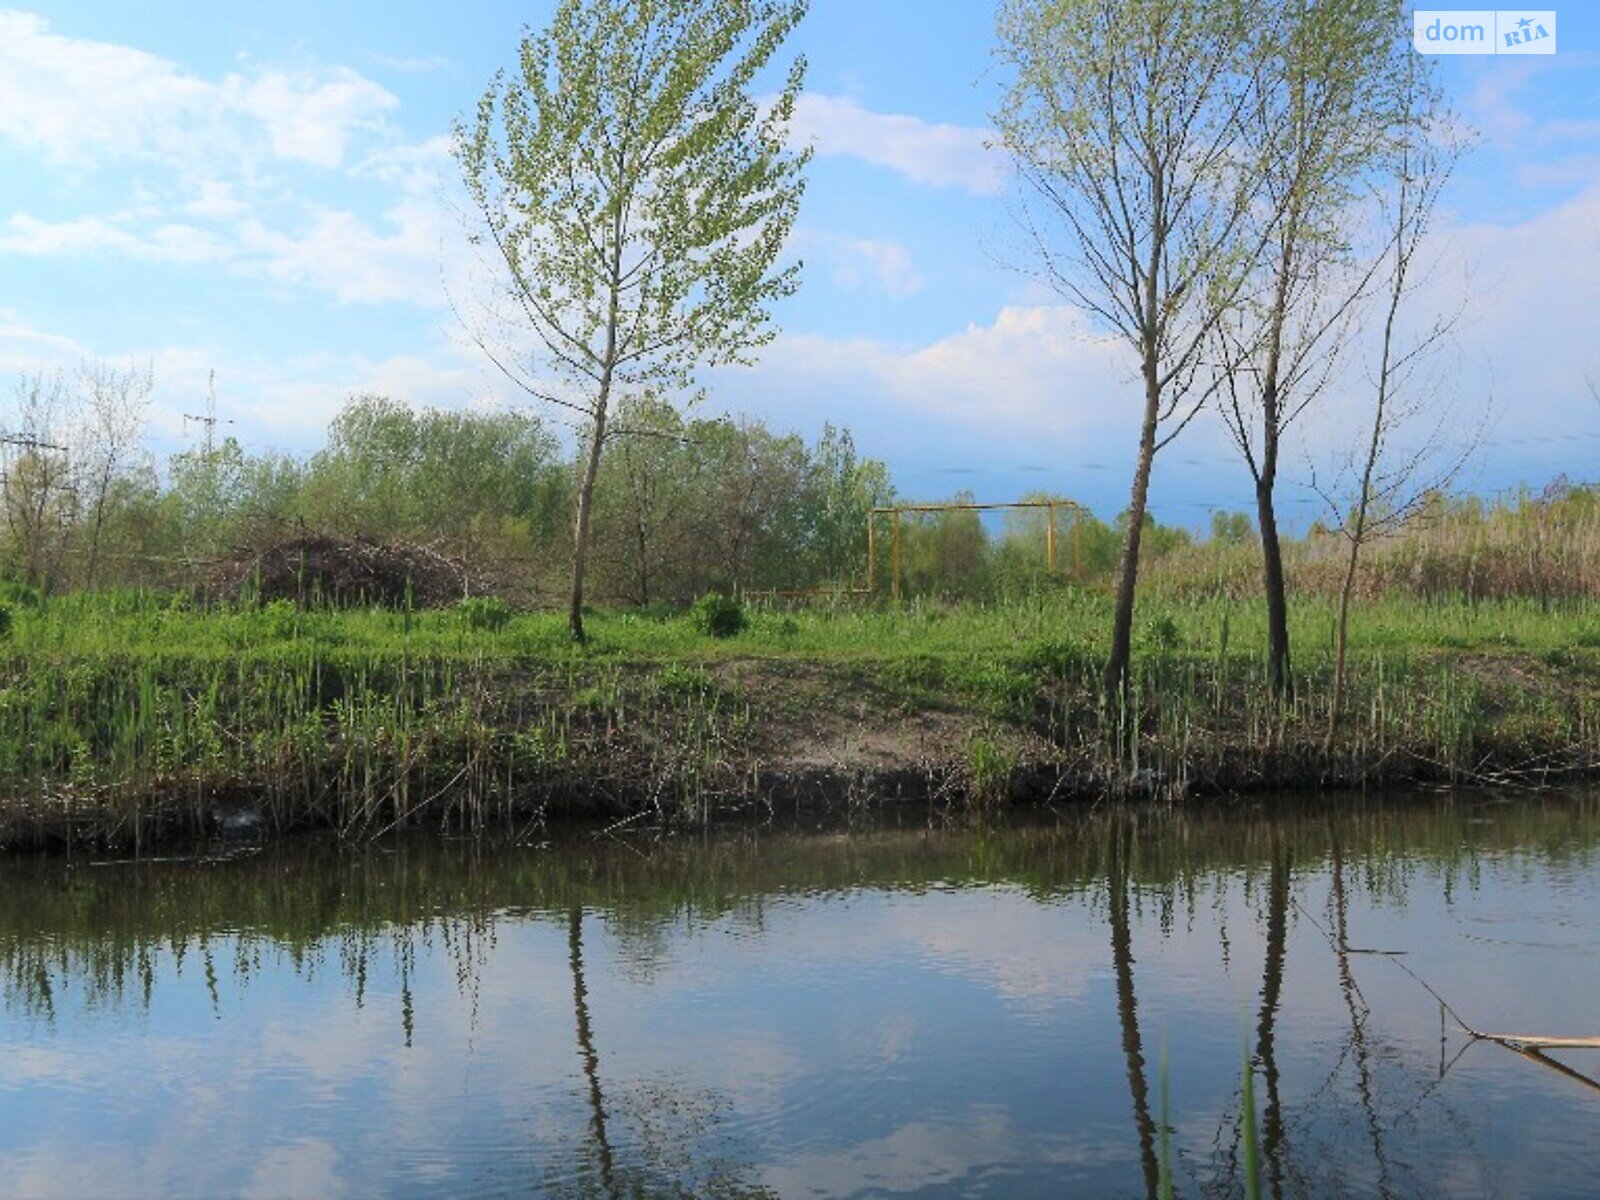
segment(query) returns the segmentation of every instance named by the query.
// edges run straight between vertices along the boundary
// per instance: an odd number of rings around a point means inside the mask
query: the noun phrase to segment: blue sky
[[[511,402],[446,301],[481,286],[463,256],[448,132],[498,67],[511,64],[522,26],[542,24],[551,3],[477,3],[464,13],[422,3],[142,5],[85,0],[0,12],[0,367],[7,375],[90,359],[153,362],[157,382],[150,443],[163,456],[188,444],[183,414],[203,411],[208,372],[216,371],[220,412],[247,447],[312,450],[345,397],[366,390],[445,407]],[[812,435],[827,421],[852,427],[863,450],[889,461],[902,492],[928,498],[966,489],[989,501],[1044,487],[1083,498],[1109,515],[1125,502],[1137,399],[1124,351],[1027,274],[1013,234],[1014,184],[986,129],[1001,83],[991,57],[993,10],[980,0],[816,0],[796,43],[811,65],[796,130],[818,150],[793,247],[807,263],[802,291],[778,310],[782,333],[756,368],[714,375],[707,410],[746,412]],[[1558,55],[1446,59],[1448,93],[1481,140],[1456,177],[1438,230],[1438,304],[1460,293],[1468,310],[1446,383],[1473,429],[1488,410],[1485,443],[1462,482],[1482,492],[1596,475],[1600,412],[1584,381],[1600,372],[1600,15],[1590,6],[1559,8]],[[1211,506],[1247,507],[1249,488],[1214,427],[1199,423],[1163,458],[1152,494],[1163,519],[1202,525]],[[1359,352],[1323,415],[1298,433],[1291,455],[1290,521],[1317,515],[1303,480],[1334,457],[1363,399]],[[9,388],[0,395],[0,427],[8,423]]]

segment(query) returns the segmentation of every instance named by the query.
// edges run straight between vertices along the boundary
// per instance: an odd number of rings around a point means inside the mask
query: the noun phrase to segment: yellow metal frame
[[[959,511],[986,511],[1043,509],[1047,512],[1046,535],[1047,570],[1053,574],[1057,568],[1057,532],[1056,509],[1067,509],[1073,513],[1073,577],[1082,580],[1082,521],[1084,509],[1069,499],[1002,503],[982,503],[960,502],[917,504],[875,507],[870,510],[867,519],[867,578],[865,586],[767,590],[748,593],[750,597],[791,598],[842,595],[872,595],[877,589],[876,550],[877,517],[891,514],[891,595],[897,601],[900,597],[901,555],[901,515],[905,513],[929,513]]]
[[[1047,512],[1046,535],[1047,570],[1054,574],[1057,564],[1057,541],[1056,510],[1063,507],[1073,512],[1073,540],[1074,578],[1082,580],[1082,559],[1081,532],[1083,508],[1075,502],[1067,500],[1044,500],[1001,503],[952,502],[874,507],[868,515],[868,576],[866,588],[860,590],[870,594],[876,592],[876,517],[887,514],[893,516],[891,531],[891,596],[897,601],[900,597],[901,559],[901,514],[961,511],[986,511],[1043,509]]]

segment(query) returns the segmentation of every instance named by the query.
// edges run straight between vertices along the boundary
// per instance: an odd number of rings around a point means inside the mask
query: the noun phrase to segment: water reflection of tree
[[[1313,934],[1332,945],[1338,993],[1348,1021],[1338,1039],[1333,1064],[1323,1082],[1292,1103],[1285,1100],[1279,1066],[1279,1029],[1293,892],[1294,846],[1275,837],[1269,865],[1263,917],[1266,937],[1260,1000],[1250,1067],[1260,1078],[1260,1166],[1273,1197],[1371,1192],[1383,1198],[1430,1196],[1443,1189],[1433,1163],[1407,1163],[1389,1154],[1388,1134],[1400,1125],[1418,1126],[1429,1111],[1464,1151],[1463,1164],[1473,1161],[1471,1127],[1443,1096],[1438,1077],[1415,1063],[1397,1047],[1382,1045],[1354,970],[1348,939],[1347,851],[1337,828],[1330,826],[1324,866],[1329,880],[1328,929]],[[1233,1114],[1223,1124],[1231,1129],[1231,1144],[1222,1149],[1202,1190],[1212,1196],[1237,1196],[1242,1182],[1240,1093],[1235,1093]],[[1373,1180],[1346,1177],[1352,1142],[1370,1147]]]
[[[1158,1194],[1160,1170],[1155,1144],[1155,1126],[1150,1113],[1148,1084],[1134,988],[1131,925],[1129,915],[1129,893],[1131,886],[1131,867],[1132,825],[1119,821],[1110,831],[1107,874],[1108,906],[1119,1018],[1140,1153],[1140,1161],[1148,1195],[1153,1198]]]
[[[1330,823],[1330,904],[1334,925],[1334,945],[1337,957],[1340,990],[1350,1018],[1349,1046],[1356,1069],[1356,1090],[1378,1174],[1377,1189],[1382,1200],[1386,1200],[1395,1195],[1390,1182],[1390,1170],[1383,1125],[1378,1115],[1372,1062],[1366,1027],[1371,1014],[1351,967],[1348,938],[1348,898],[1344,883],[1344,849],[1339,830]]]
[[[545,1195],[574,1195],[615,1200],[619,1197],[703,1197],[732,1200],[765,1200],[773,1194],[745,1179],[749,1169],[728,1156],[720,1116],[730,1107],[715,1091],[670,1085],[628,1087],[613,1095],[616,1115],[631,1134],[621,1155],[612,1143],[612,1117],[603,1091],[583,955],[583,907],[575,905],[567,913],[569,964],[572,977],[576,1041],[584,1081],[588,1116],[579,1170],[573,1175],[556,1170],[539,1190]]]
[[[654,932],[686,920],[736,914],[759,921],[761,898],[801,888],[813,894],[871,884],[898,887],[1007,881],[1038,897],[1100,884],[1106,830],[1124,818],[1103,812],[1077,820],[974,837],[968,830],[859,829],[844,840],[766,831],[760,836],[666,839],[640,854],[634,846],[582,841],[541,851],[490,851],[472,844],[401,840],[355,853],[328,841],[289,842],[240,861],[172,860],[105,868],[58,860],[9,860],[5,866],[6,903],[0,906],[0,1000],[40,1015],[64,997],[109,1006],[138,1002],[206,936],[234,947],[234,975],[246,980],[266,955],[289,956],[297,970],[310,975],[332,949],[361,1000],[369,957],[385,954],[396,930],[444,935],[472,924],[460,956],[469,980],[477,943],[507,911],[565,914],[574,903],[603,912],[642,947],[628,965],[642,974]],[[1272,819],[1271,830],[1299,863],[1324,859],[1329,828],[1336,826],[1367,890],[1390,889],[1400,896],[1417,874],[1444,891],[1471,881],[1480,853],[1513,850],[1554,866],[1584,868],[1600,843],[1600,796],[1557,796],[1535,805],[1496,807],[1486,822],[1456,799],[1322,809],[1307,804]],[[1272,850],[1262,822],[1246,812],[1186,812],[1127,833],[1148,883],[1266,870]]]
[[[1288,911],[1291,900],[1292,849],[1282,838],[1272,838],[1266,894],[1266,944],[1255,1041],[1249,1068],[1260,1073],[1263,1082],[1264,1104],[1260,1148],[1272,1197],[1279,1200],[1286,1194],[1304,1194],[1309,1182],[1303,1175],[1292,1175],[1277,1053],[1277,1019],[1281,1004],[1288,937]],[[1147,1065],[1143,1047],[1134,982],[1129,897],[1132,885],[1133,824],[1125,821],[1115,825],[1110,832],[1107,861],[1108,908],[1119,1019],[1145,1190],[1152,1199],[1161,1191],[1161,1164],[1156,1147],[1157,1125],[1151,1114]],[[1228,1154],[1224,1168],[1230,1184],[1236,1181],[1239,1165],[1237,1141]],[[1175,883],[1169,882],[1163,894],[1168,901]]]
[[[1284,1195],[1286,1163],[1285,1142],[1286,1133],[1276,1052],[1276,1020],[1280,1006],[1286,953],[1291,864],[1290,851],[1281,838],[1274,837],[1269,872],[1267,914],[1267,932],[1255,1055],[1252,1068],[1260,1071],[1265,1085],[1261,1148],[1272,1196],[1278,1200]]]
[[[1480,855],[1513,846],[1530,860],[1575,869],[1590,863],[1600,838],[1600,803],[1556,797],[1534,805],[1475,811],[1458,801],[1293,810],[1265,822],[1214,812],[1178,812],[1153,823],[1106,812],[1029,830],[859,832],[846,841],[766,832],[756,837],[672,839],[637,850],[592,841],[539,853],[485,853],[450,844],[406,845],[345,854],[284,848],[231,864],[62,869],[47,863],[8,864],[6,905],[0,909],[0,994],[6,1006],[41,1019],[70,1017],[70,1008],[138,1006],[182,969],[199,976],[211,951],[223,1017],[249,979],[289,961],[298,976],[342,970],[356,1005],[366,1000],[368,975],[397,982],[396,1024],[409,1023],[408,987],[416,961],[438,962],[442,942],[465,992],[473,992],[498,927],[507,922],[553,921],[572,943],[572,912],[579,910],[576,975],[584,970],[583,916],[602,916],[611,935],[626,941],[628,964],[668,954],[684,928],[712,918],[760,921],[762,896],[877,886],[900,889],[1004,882],[1040,899],[1054,900],[1108,882],[1115,985],[1142,1175],[1148,1184],[1156,1168],[1154,1090],[1135,992],[1132,925],[1148,899],[1164,920],[1208,885],[1245,878],[1268,941],[1249,1055],[1257,1067],[1268,1179],[1289,1195],[1304,1181],[1328,1191],[1345,1167],[1376,1170],[1380,1194],[1419,1195],[1431,1185],[1392,1145],[1396,1123],[1452,1124],[1445,1137],[1465,1134],[1433,1075],[1399,1044],[1386,1045],[1355,981],[1373,960],[1297,945],[1296,979],[1325,962],[1338,1035],[1336,1076],[1304,1096],[1278,1070],[1294,1048],[1280,1031],[1286,955],[1294,893],[1326,869],[1332,891],[1328,925],[1345,947],[1345,910],[1366,893],[1401,900],[1412,886],[1471,885]],[[604,1008],[597,1024],[585,976],[579,1062],[593,1055],[593,1089],[586,1073],[573,1099],[587,1106],[569,1128],[595,1147],[592,1114],[600,1111],[617,1193],[650,1183],[670,1195],[693,1175],[670,1163],[683,1147],[733,1150],[725,1095],[685,1092],[676,1079],[628,1082],[616,1062],[606,1078]],[[1236,1141],[1232,1161],[1186,1161],[1190,1182],[1224,1194],[1239,1183]],[[592,1153],[588,1188],[599,1196],[607,1186]],[[734,1164],[724,1194],[750,1193]],[[1217,1068],[1236,1080],[1241,1050]],[[1237,1093],[1222,1130],[1239,1130]],[[418,1012],[417,1037],[430,1031]]]
[[[605,1108],[598,1071],[598,1057],[595,1051],[588,1007],[582,955],[582,908],[574,905],[569,912],[568,923],[569,952],[572,977],[577,1041],[588,1093],[590,1138],[602,1192],[607,1197],[617,1196],[613,1153],[607,1136]]]

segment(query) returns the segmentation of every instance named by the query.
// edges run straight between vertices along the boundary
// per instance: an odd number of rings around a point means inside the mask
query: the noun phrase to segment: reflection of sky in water
[[[1125,930],[1132,960],[1117,964],[1106,877],[1008,878],[1004,833],[990,833],[962,871],[964,836],[864,835],[836,849],[865,860],[849,887],[810,878],[821,846],[774,834],[743,854],[733,906],[668,903],[644,913],[594,890],[580,919],[577,964],[593,1071],[580,1035],[570,910],[553,911],[494,855],[478,863],[480,907],[286,942],[265,934],[140,929],[6,931],[0,941],[0,1192],[10,1195],[634,1194],[1144,1195],[1147,1185],[1129,1052],[1141,1055],[1145,1113],[1158,1123],[1163,1051],[1180,1194],[1238,1192],[1239,1078],[1246,1053],[1263,1054],[1255,1082],[1273,1186],[1283,1195],[1600,1195],[1589,1152],[1600,1129],[1600,1094],[1493,1045],[1473,1045],[1440,1077],[1463,1039],[1440,1035],[1438,1006],[1389,960],[1349,955],[1350,991],[1322,929],[1339,928],[1328,842],[1289,867],[1279,1002],[1263,1038],[1261,1001],[1275,913],[1267,853],[1156,877],[1134,853]],[[1448,812],[1433,851],[1344,853],[1339,874],[1351,947],[1396,950],[1479,1028],[1563,1034],[1600,1034],[1600,927],[1593,853],[1600,827],[1592,802],[1548,803],[1542,813],[1489,807],[1486,820],[1521,820],[1543,849],[1452,850]],[[63,884],[47,873],[7,883],[9,896]],[[1028,836],[1063,842],[1102,835],[1101,825]],[[1565,1062],[1593,1072],[1600,1055],[1565,1054]],[[587,842],[559,853],[581,860],[601,852]],[[918,855],[940,856],[930,878],[918,874]],[[870,860],[886,844],[893,870]]]

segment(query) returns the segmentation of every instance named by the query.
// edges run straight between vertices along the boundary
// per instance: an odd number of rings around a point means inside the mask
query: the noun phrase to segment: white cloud
[[[201,228],[185,222],[140,221],[138,212],[106,218],[89,215],[50,223],[28,214],[14,214],[0,226],[0,253],[37,258],[111,254],[141,261],[181,264],[225,263],[237,272],[326,293],[342,304],[406,303],[419,308],[437,308],[445,302],[439,274],[450,233],[436,204],[408,202],[390,208],[375,225],[347,210],[312,209],[304,228],[290,232],[248,215],[232,229],[219,217],[219,229]],[[188,215],[229,213],[237,218],[249,211],[231,200],[229,191],[213,191],[181,209]]]
[[[232,256],[229,246],[214,233],[181,223],[165,223],[140,233],[99,217],[85,217],[59,222],[47,222],[21,213],[10,216],[0,234],[0,252],[34,257],[115,253],[141,260],[192,263],[224,260]]]
[[[1600,176],[1600,154],[1587,150],[1557,156],[1542,161],[1519,163],[1515,169],[1515,181],[1521,189],[1564,188],[1586,185]]]
[[[90,164],[116,158],[152,159],[176,168],[200,172],[219,159],[285,161],[330,168],[342,165],[354,137],[377,128],[400,101],[387,89],[347,68],[264,68],[210,82],[164,59],[130,47],[54,34],[45,18],[20,12],[0,12],[0,135],[60,163]]]
[[[247,367],[240,386],[248,398],[239,409],[253,434],[303,451],[319,445],[327,425],[352,395],[374,394],[386,396],[419,408],[501,409],[516,400],[498,377],[491,375],[481,357],[461,347],[442,346],[434,356],[406,355],[375,361],[358,356],[328,357],[296,361],[277,367]]]
[[[343,163],[348,143],[356,132],[379,128],[381,116],[400,104],[392,93],[345,67],[321,72],[303,71],[292,73],[270,71],[249,79],[229,75],[221,88],[239,110],[259,120],[277,157],[332,169]]]
[[[181,206],[181,211],[196,218],[217,221],[230,221],[244,215],[249,207],[239,199],[232,183],[216,179],[201,179],[196,183],[197,197]]]
[[[0,225],[0,253],[34,257],[106,254],[150,262],[227,264],[232,271],[327,294],[343,305],[401,301],[426,310],[443,304],[439,262],[446,229],[439,192],[451,158],[449,136],[402,144],[386,122],[400,102],[392,93],[346,66],[250,67],[212,81],[132,47],[61,36],[37,15],[0,11],[0,141],[9,140],[41,156],[47,169],[80,170],[154,161],[162,167],[153,190],[146,177],[101,189],[121,211],[73,214],[14,213]],[[317,204],[312,198],[321,181],[306,167],[360,181],[389,207],[376,217],[356,206]]]
[[[1589,115],[1593,105],[1572,96],[1600,64],[1600,53],[1576,51],[1560,55],[1514,59],[1487,58],[1476,63],[1461,62],[1470,86],[1462,89],[1460,120],[1451,122],[1453,132],[1464,135],[1472,151],[1461,164],[1455,195],[1483,214],[1524,219],[1546,209],[1550,199],[1566,199],[1596,179],[1596,139],[1600,134],[1600,121]]]
[[[431,193],[447,181],[458,180],[454,159],[454,139],[449,135],[438,135],[420,142],[380,146],[354,165],[352,174],[397,186],[412,194]]]
[[[883,340],[792,334],[778,338],[753,370],[718,375],[716,393],[721,407],[756,411],[776,424],[815,429],[825,419],[849,421],[864,452],[886,458],[923,488],[948,488],[953,481],[916,474],[930,468],[983,471],[1009,492],[1027,481],[1004,475],[1014,465],[1089,465],[1105,474],[1075,479],[1074,488],[1121,488],[1135,443],[1139,393],[1130,352],[1069,304],[1019,303],[934,341],[898,345]],[[1564,470],[1574,478],[1593,479],[1592,448],[1600,422],[1585,376],[1600,378],[1600,350],[1596,350],[1592,319],[1600,303],[1600,183],[1525,220],[1468,223],[1441,213],[1434,248],[1442,262],[1429,285],[1409,298],[1403,329],[1413,334],[1435,315],[1468,305],[1456,341],[1438,355],[1439,388],[1433,403],[1450,405],[1447,437],[1464,445],[1482,434],[1488,402],[1493,451],[1481,453],[1461,485],[1491,491],[1526,480],[1537,484]],[[1372,350],[1383,323],[1375,317],[1349,349],[1344,366],[1328,393],[1298,429],[1298,439],[1321,470],[1367,420]],[[1232,480],[1231,454],[1196,426],[1173,447],[1165,461],[1193,459],[1209,478]],[[1419,439],[1432,432],[1438,409],[1400,439]],[[1108,490],[1090,496],[1097,503],[1119,502]],[[1171,481],[1174,471],[1162,469],[1157,482]]]
[[[791,131],[800,141],[814,143],[818,154],[853,157],[895,171],[915,183],[936,187],[952,187],[983,195],[997,195],[1005,191],[1005,168],[1001,153],[988,148],[994,134],[983,128],[926,122],[914,116],[875,113],[846,98],[808,92],[798,99]]]
[[[791,248],[802,255],[816,254],[822,261],[836,286],[849,290],[872,288],[893,297],[907,297],[921,290],[923,281],[907,248],[894,241],[857,238],[809,229],[797,229],[791,239]]]
[[[807,393],[839,394],[840,385],[864,399],[874,398],[883,420],[892,421],[915,413],[921,426],[936,418],[953,432],[959,428],[990,436],[1007,431],[1059,436],[1108,426],[1123,417],[1131,362],[1121,341],[1092,331],[1081,310],[1069,305],[1004,307],[990,324],[977,324],[926,345],[903,347],[868,339],[836,339],[807,334],[780,337],[763,357],[758,390],[776,375]]]
[[[18,12],[0,12],[0,135],[59,161],[82,160],[99,153],[143,154],[174,136],[165,122],[174,118],[192,122],[206,120],[208,85],[154,56],[123,46],[64,38],[50,33],[48,23],[42,17]]]
[[[86,355],[89,351],[81,342],[57,333],[39,328],[15,309],[0,307],[0,367],[11,373],[64,366]]]
[[[866,239],[858,239],[845,242],[842,248],[862,264],[877,286],[891,296],[909,296],[921,290],[924,282],[915,269],[909,251],[899,243]],[[860,275],[853,265],[845,264],[836,271],[836,279],[853,287]]]
[[[1435,308],[1448,310],[1464,290],[1468,314],[1461,333],[1460,387],[1482,394],[1493,392],[1496,415],[1514,424],[1519,446],[1530,436],[1592,436],[1597,427],[1595,408],[1585,389],[1585,374],[1600,374],[1600,351],[1595,344],[1593,317],[1600,305],[1600,184],[1591,184],[1585,191],[1524,221],[1512,224],[1476,223],[1443,228],[1440,237],[1455,271],[1446,271],[1433,289],[1420,297],[1414,311],[1425,319]],[[1575,443],[1537,451],[1553,460],[1571,462],[1573,475],[1592,479],[1593,468],[1584,460],[1593,444]]]
[[[227,262],[232,270],[327,293],[347,305],[401,300],[425,309],[443,302],[438,277],[443,216],[436,192],[451,150],[448,137],[403,145],[386,122],[400,103],[394,94],[345,66],[248,67],[213,81],[132,47],[63,36],[32,14],[0,11],[0,137],[42,157],[44,170],[86,171],[157,162],[161,172],[74,191],[106,197],[102,213],[15,213],[0,219],[0,253],[36,258],[109,254],[153,262]],[[323,172],[361,180],[390,207],[375,218],[353,207],[314,202]]]
[[[0,308],[0,414],[10,402],[10,382],[23,372],[71,372],[82,363],[103,359],[115,366],[151,367],[155,383],[149,420],[151,445],[158,458],[185,447],[196,431],[182,416],[203,411],[211,375],[215,371],[219,414],[230,422],[225,432],[255,451],[270,446],[305,452],[321,446],[328,423],[350,396],[369,393],[389,396],[417,407],[503,409],[521,400],[473,347],[455,344],[442,337],[421,352],[380,359],[354,354],[303,355],[281,361],[242,356],[214,346],[123,347],[87,344],[41,329],[13,310]]]
[[[1503,149],[1527,149],[1530,144],[1541,145],[1573,139],[1585,139],[1593,135],[1595,122],[1588,119],[1548,119],[1538,113],[1537,88],[1574,73],[1590,73],[1600,61],[1600,54],[1572,52],[1550,57],[1490,58],[1463,68],[1472,73],[1472,85],[1465,93],[1463,106],[1470,125],[1483,133],[1489,142]]]
[[[269,228],[255,219],[244,224],[240,231],[243,247],[263,262],[266,273],[277,281],[312,287],[332,294],[341,303],[351,304],[401,301],[425,307],[440,305],[445,301],[440,283],[441,239],[445,233],[437,206],[407,202],[389,209],[382,218],[387,229],[376,229],[348,210],[323,210],[315,212],[308,230],[294,235]]]
[[[1113,401],[1133,370],[1129,351],[1121,340],[1093,331],[1081,310],[1069,305],[1003,308],[991,325],[974,325],[898,361],[894,372],[898,388],[907,396],[930,396],[948,412],[1015,422],[1046,429],[1083,428],[1104,422],[1108,392]]]
[[[1541,72],[1543,61],[1524,56],[1514,60],[1492,59],[1477,67],[1475,80],[1465,96],[1465,106],[1472,125],[1492,140],[1498,141],[1522,134],[1533,122],[1533,118],[1517,103],[1529,80]]]
[[[440,268],[460,252],[456,230],[445,222],[441,206],[431,200],[408,200],[385,211],[375,224],[348,210],[298,206],[307,216],[297,229],[270,226],[235,198],[229,185],[210,183],[194,201],[179,206],[179,212],[211,222],[212,229],[181,221],[151,220],[148,211],[136,210],[105,217],[83,216],[52,222],[19,212],[0,224],[0,253],[34,258],[110,254],[143,261],[181,264],[226,263],[233,271],[329,294],[340,304],[404,303],[427,310],[445,304]]]

